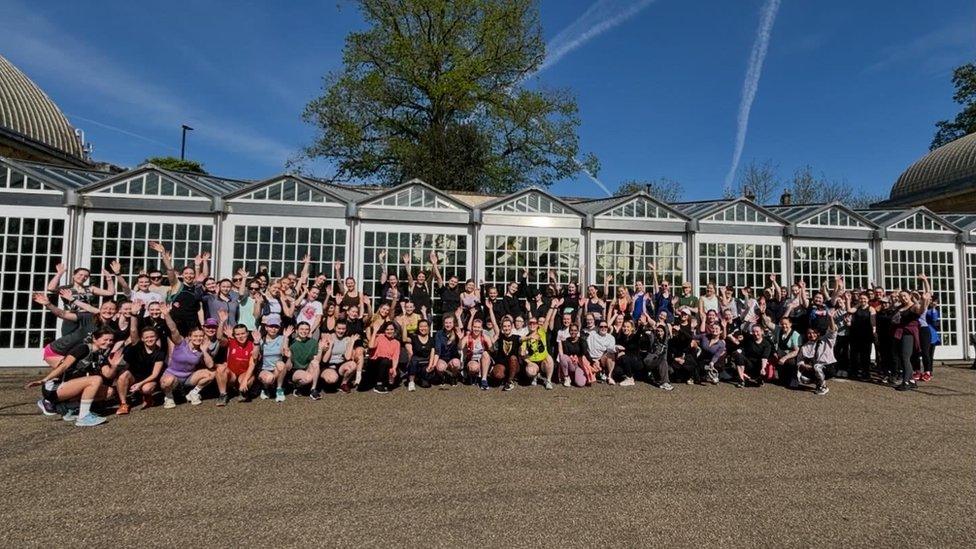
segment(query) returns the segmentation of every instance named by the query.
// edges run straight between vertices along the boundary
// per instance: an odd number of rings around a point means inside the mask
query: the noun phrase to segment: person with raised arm
[[[44,347],[42,357],[46,364],[52,368],[57,367],[72,348],[86,339],[90,334],[103,327],[112,329],[116,333],[119,329],[115,319],[118,308],[115,302],[107,300],[94,312],[92,307],[86,303],[76,304],[72,301],[70,293],[66,289],[61,295],[62,299],[68,300],[69,306],[75,305],[77,312],[62,309],[52,304],[45,293],[34,293],[34,301],[62,320],[74,323],[76,327]]]
[[[210,254],[205,252],[196,256],[194,260],[194,266],[184,266],[178,277],[170,254],[159,242],[149,241],[148,245],[150,249],[160,254],[170,285],[169,293],[166,297],[171,306],[171,315],[180,336],[185,337],[189,334],[190,330],[200,325],[199,314],[203,298],[206,292],[201,283],[207,278],[209,271],[208,262]]]
[[[407,294],[410,302],[414,304],[416,310],[420,312],[425,318],[432,310],[431,290],[426,274],[421,267],[418,271],[416,277],[413,276],[411,268],[412,257],[410,253],[404,253],[402,259],[407,275],[408,284],[407,289]]]
[[[123,352],[124,368],[116,379],[116,388],[120,404],[115,414],[120,415],[128,414],[130,410],[128,396],[141,395],[144,409],[154,405],[153,395],[157,388],[166,360],[166,351],[160,346],[160,335],[154,327],[141,325],[136,319],[140,318],[141,303],[134,303],[132,311],[133,319],[130,323],[128,340]]]
[[[555,362],[549,351],[549,333],[552,329],[556,312],[563,302],[562,298],[555,298],[545,317],[530,317],[528,322],[529,334],[522,340],[525,356],[525,371],[533,386],[537,384],[540,377],[546,389],[550,390],[554,388],[552,381]]]
[[[246,325],[239,323],[232,327],[225,324],[219,335],[220,340],[226,349],[224,362],[217,364],[215,377],[219,393],[216,405],[222,407],[229,403],[228,388],[233,383],[238,391],[240,400],[244,402],[250,401],[250,393],[254,378],[254,373],[257,357],[255,342],[251,336],[251,332]]]
[[[72,313],[83,311],[91,312],[91,308],[95,307],[98,297],[114,297],[115,280],[104,276],[102,281],[107,287],[94,287],[89,284],[91,273],[89,269],[82,267],[77,268],[73,271],[70,283],[62,286],[62,280],[67,268],[64,263],[58,263],[55,268],[55,273],[50,280],[47,286],[47,292],[58,296],[62,302],[63,309]],[[63,317],[60,333],[63,336],[73,331],[77,326],[76,322]]]
[[[185,338],[179,331],[176,323],[172,316],[172,306],[164,305],[162,309],[162,315],[170,329],[171,344],[168,348],[167,365],[160,382],[164,394],[164,408],[169,409],[176,407],[174,392],[178,387],[185,392],[186,400],[192,405],[198,405],[202,403],[200,392],[216,378],[215,365],[207,347],[207,340],[203,327],[197,326],[189,330]]]
[[[457,276],[452,274],[445,283],[439,268],[437,253],[432,251],[429,255],[432,268],[432,273],[436,286],[435,291],[439,298],[442,314],[455,314],[462,305],[461,294],[462,290]],[[456,321],[461,322],[460,317]]]
[[[902,383],[895,388],[900,391],[916,390],[917,385],[913,375],[911,360],[913,354],[921,352],[919,318],[925,314],[931,294],[931,286],[925,274],[921,274],[917,277],[922,283],[922,293],[917,297],[907,290],[901,290],[898,295],[900,304],[897,308],[892,318],[893,330],[891,336],[894,342],[894,372],[902,374]]]
[[[797,360],[797,378],[802,385],[812,381],[815,385],[814,394],[819,396],[826,395],[829,391],[826,382],[828,371],[836,362],[833,351],[836,343],[836,326],[833,317],[828,317],[826,332],[821,332],[811,325],[807,328],[805,341],[799,349]]]

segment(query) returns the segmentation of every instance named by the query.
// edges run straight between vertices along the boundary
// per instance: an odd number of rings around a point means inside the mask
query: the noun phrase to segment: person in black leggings
[[[857,304],[849,310],[850,314],[850,377],[865,380],[870,378],[871,362],[871,350],[877,333],[876,324],[876,315],[874,310],[870,305],[870,297],[868,293],[864,292],[859,294]]]
[[[900,292],[901,305],[892,317],[894,346],[895,372],[901,371],[903,381],[895,388],[900,391],[914,390],[917,386],[913,377],[913,370],[911,361],[913,353],[920,352],[919,318],[926,310],[931,290],[927,277],[923,275],[918,275],[923,285],[923,290],[918,300],[915,299],[911,292],[904,290]]]

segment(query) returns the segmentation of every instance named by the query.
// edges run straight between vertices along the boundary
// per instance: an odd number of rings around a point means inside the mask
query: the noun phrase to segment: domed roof
[[[898,179],[891,190],[890,199],[900,198],[926,191],[933,191],[969,181],[976,182],[976,133],[972,133],[933,150],[909,167]]]
[[[67,119],[51,99],[32,81],[0,54],[0,128],[8,129],[74,157],[83,158],[84,154],[81,143]]]

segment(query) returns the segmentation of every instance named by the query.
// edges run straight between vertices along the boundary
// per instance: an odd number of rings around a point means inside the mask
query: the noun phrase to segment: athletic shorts
[[[215,355],[213,356],[213,360],[214,364],[219,364],[223,363],[227,361],[227,346],[220,346],[217,351]]]
[[[59,401],[57,391],[61,383],[59,381],[51,380],[42,385],[41,390],[43,398],[53,404],[57,404]]]
[[[53,358],[61,359],[65,356],[58,353],[52,349],[50,344],[49,344],[43,348],[43,359],[46,360]]]
[[[233,363],[227,363],[228,370],[236,376],[240,376],[246,373],[248,369],[249,364],[245,363],[239,366]]]

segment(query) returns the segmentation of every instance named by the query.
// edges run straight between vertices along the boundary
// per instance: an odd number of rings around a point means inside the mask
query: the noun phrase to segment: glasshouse
[[[346,186],[290,173],[258,182],[167,170],[150,164],[115,174],[0,157],[0,234],[2,289],[0,300],[0,365],[39,364],[43,345],[57,332],[57,319],[33,302],[30,293],[44,289],[58,262],[91,268],[95,285],[108,261],[119,259],[127,275],[161,266],[146,242],[156,239],[171,250],[178,265],[205,251],[212,252],[214,273],[224,278],[240,267],[254,273],[264,268],[273,276],[295,271],[306,252],[312,256],[312,272],[331,273],[335,261],[342,261],[344,273],[359,279],[368,293],[377,290],[384,270],[406,276],[402,258],[409,253],[413,271],[430,268],[426,258],[435,252],[442,274],[498,285],[517,280],[527,269],[530,283],[544,283],[551,269],[562,283],[595,284],[602,290],[609,276],[615,284],[631,284],[636,280],[692,281],[700,290],[707,284],[765,287],[773,274],[781,281],[805,280],[812,288],[843,274],[849,287],[915,287],[917,274],[928,274],[942,309],[943,360],[974,356],[969,334],[976,332],[976,214],[937,214],[924,208],[853,210],[841,204],[761,206],[745,198],[666,204],[643,192],[607,199],[563,198],[533,187],[503,197],[444,192],[415,179],[395,187]]]

